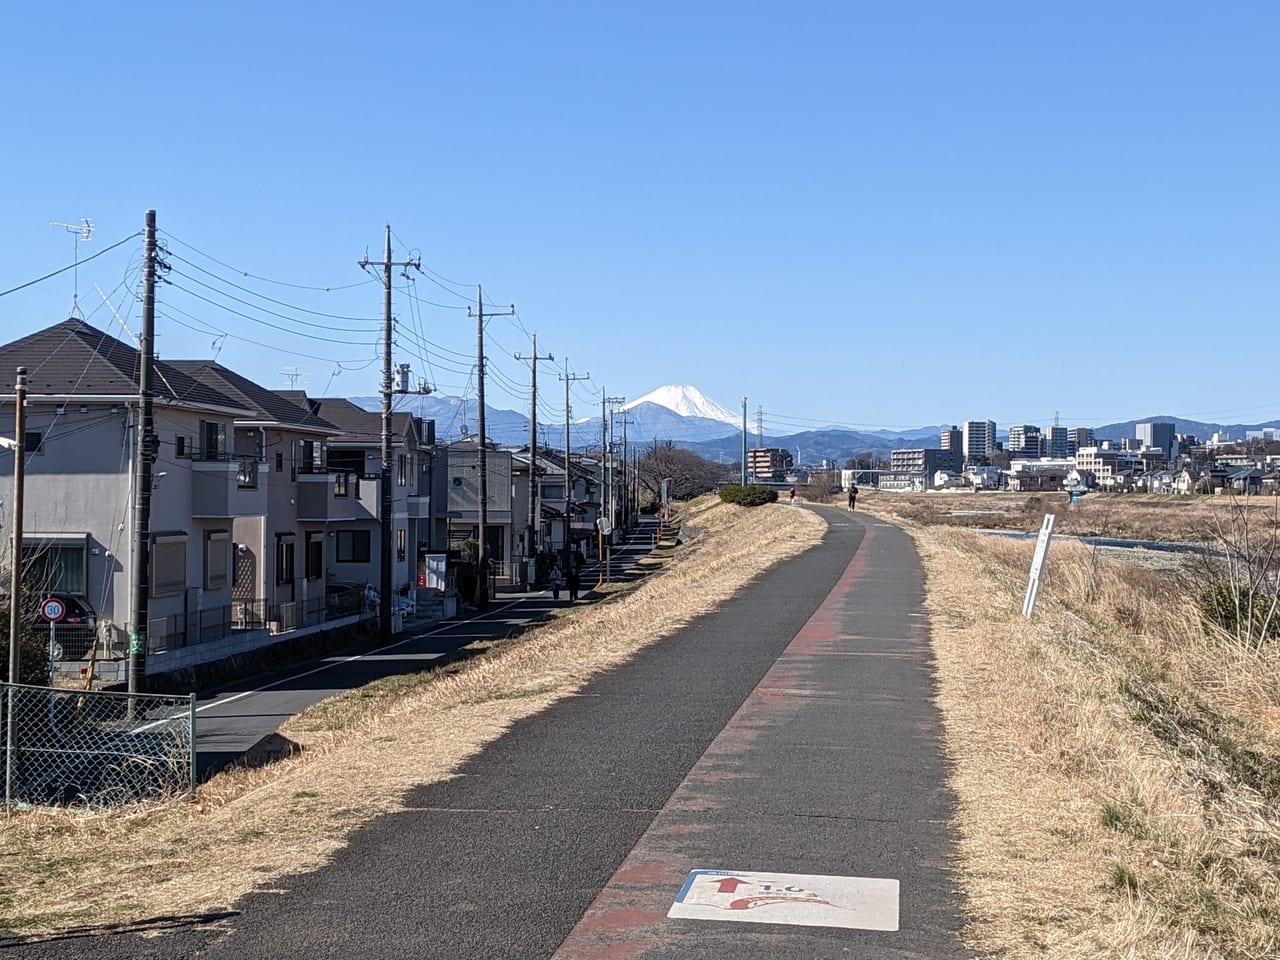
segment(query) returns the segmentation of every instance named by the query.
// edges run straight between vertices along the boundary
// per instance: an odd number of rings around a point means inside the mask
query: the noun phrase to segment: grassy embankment
[[[201,786],[194,798],[126,811],[36,810],[0,819],[0,928],[27,933],[103,924],[149,924],[159,917],[206,914],[227,908],[248,891],[268,889],[281,876],[318,869],[341,847],[354,829],[374,817],[396,811],[410,788],[451,777],[460,765],[518,721],[575,692],[589,680],[718,605],[768,567],[809,547],[820,538],[825,523],[813,513],[773,506],[745,510],[705,499],[682,509],[682,545],[666,540],[641,566],[661,568],[602,603],[584,605],[450,668],[388,679],[330,699],[285,722],[280,733],[303,746],[302,752],[265,767],[231,769]]]
[[[952,524],[950,510],[997,510],[1000,514],[962,515],[959,522],[1034,530],[1045,504],[1010,495],[960,497],[871,495],[864,500],[869,511],[906,522],[925,563],[942,715],[958,807],[955,824],[960,844],[958,872],[969,910],[965,939],[982,954],[1014,958],[1272,958],[1280,956],[1280,656],[1274,643],[1252,653],[1206,631],[1194,600],[1204,583],[1195,575],[1156,571],[1064,541],[1053,545],[1034,620],[1020,617],[1032,544],[983,536]],[[1212,499],[1116,498],[1074,504],[1059,516],[1059,530],[1153,539],[1185,539],[1225,524]],[[1276,504],[1256,503],[1259,525]]]

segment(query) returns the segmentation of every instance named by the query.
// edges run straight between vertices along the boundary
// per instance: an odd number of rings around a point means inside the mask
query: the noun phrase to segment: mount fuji
[[[725,438],[740,430],[741,421],[735,414],[706,396],[695,387],[687,385],[664,385],[621,407],[628,417],[628,436],[642,442],[657,440],[670,440],[685,444]]]

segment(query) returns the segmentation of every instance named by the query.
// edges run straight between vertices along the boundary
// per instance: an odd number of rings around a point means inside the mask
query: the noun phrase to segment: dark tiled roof
[[[315,413],[342,431],[341,435],[334,439],[340,442],[381,443],[381,412],[364,410],[345,398],[307,398],[307,402]],[[392,435],[394,439],[406,436],[413,428],[412,415],[408,413],[392,413]]]
[[[79,319],[69,319],[0,347],[0,393],[13,393],[17,366],[26,366],[28,370],[28,388],[31,394],[132,396],[138,392],[138,349]],[[156,400],[199,406],[241,408],[240,403],[216,389],[190,377],[187,373],[163,361],[155,361],[153,388]]]
[[[303,402],[294,402],[279,392],[273,391],[213,361],[180,360],[170,361],[170,365],[199,381],[227,395],[254,412],[262,420],[292,426],[311,428],[321,431],[334,431],[338,428],[311,411],[306,405],[305,394],[300,392]]]

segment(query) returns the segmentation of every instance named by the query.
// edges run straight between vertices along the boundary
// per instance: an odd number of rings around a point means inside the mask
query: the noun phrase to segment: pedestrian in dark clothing
[[[549,572],[549,579],[553,595],[553,599],[558,600],[563,579],[562,572],[557,561],[553,561],[552,565]]]
[[[580,581],[580,572],[578,564],[571,560],[566,578],[570,601],[577,601],[579,597]]]
[[[851,484],[848,493],[848,510],[852,513],[856,507],[856,501],[858,489],[855,485]]]

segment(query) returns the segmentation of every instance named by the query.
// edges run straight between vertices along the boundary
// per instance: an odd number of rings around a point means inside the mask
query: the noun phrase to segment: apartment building
[[[791,453],[783,448],[761,448],[748,449],[746,465],[749,480],[772,481],[783,481],[794,466],[794,460]]]
[[[1044,439],[1038,426],[1026,424],[1011,425],[1009,431],[1008,450],[1011,456],[1032,459],[1037,459],[1044,455]]]
[[[1176,449],[1176,425],[1171,422],[1144,422],[1136,424],[1135,437],[1140,443],[1140,447],[1159,448],[1164,451],[1166,459],[1171,459]]]
[[[890,469],[886,474],[882,474],[878,485],[880,490],[899,491],[922,490],[932,486],[934,477],[941,471],[952,473],[960,473],[962,463],[957,451],[937,448],[909,448],[890,451]]]
[[[1096,446],[1094,431],[1091,427],[1067,427],[1068,455],[1073,457],[1081,449]]]
[[[943,450],[954,451],[963,459],[964,442],[963,437],[963,432],[955,424],[950,427],[942,430],[940,436],[940,448]]]
[[[963,454],[966,462],[988,458],[996,448],[996,422],[989,421],[967,421],[962,424],[963,446]]]
[[[1071,446],[1068,428],[1055,424],[1044,428],[1043,435],[1043,446],[1042,455],[1054,459],[1066,459],[1074,456],[1074,450]]]

